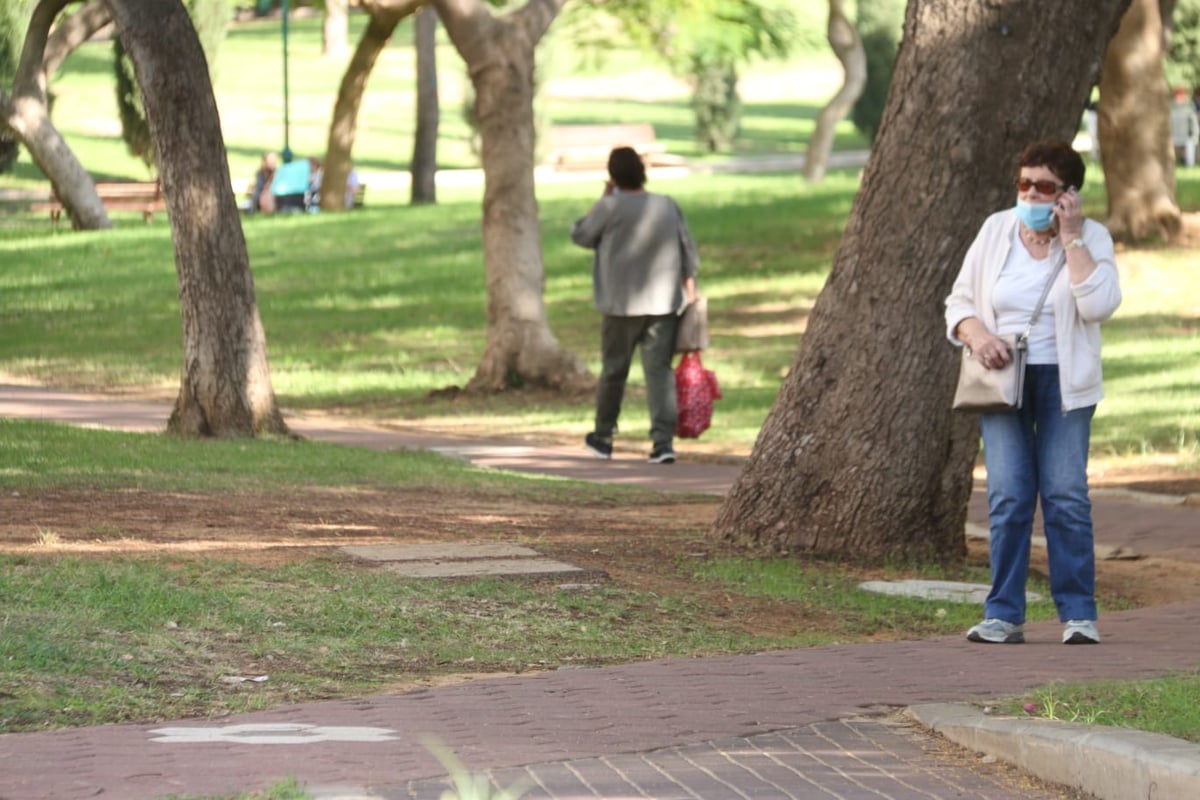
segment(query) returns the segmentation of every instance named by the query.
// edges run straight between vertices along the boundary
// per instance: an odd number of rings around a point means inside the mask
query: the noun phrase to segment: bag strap
[[[1060,253],[1059,257],[1048,278],[1044,286],[1040,297],[1033,311],[1029,324],[1020,338],[1027,341],[1036,323],[1039,318],[1051,288],[1059,272],[1065,263],[1065,250]]]

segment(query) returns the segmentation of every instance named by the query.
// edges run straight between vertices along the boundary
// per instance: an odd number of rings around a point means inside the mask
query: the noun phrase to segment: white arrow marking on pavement
[[[150,733],[158,735],[150,741],[166,743],[196,743],[229,742],[248,744],[308,744],[328,741],[379,742],[394,740],[396,731],[382,728],[343,726],[327,726],[287,723],[261,723],[211,727],[179,727],[152,729]]]

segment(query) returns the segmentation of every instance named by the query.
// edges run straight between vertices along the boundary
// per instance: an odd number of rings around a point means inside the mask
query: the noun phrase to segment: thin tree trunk
[[[959,0],[910,0],[901,48],[881,129],[826,285],[816,303],[796,359],[745,466],[722,505],[712,531],[719,537],[778,552],[955,559],[964,554],[964,525],[978,440],[976,418],[950,412],[957,360],[944,332],[943,303],[970,243],[987,214],[1015,203],[1015,158],[1027,143],[1049,137],[1070,138],[1098,74],[1103,50],[1128,0],[1097,0],[1087,3],[964,3]],[[1056,32],[1054,47],[1045,46],[1047,31]]]
[[[824,176],[829,156],[833,146],[837,124],[849,114],[866,84],[866,55],[858,32],[847,16],[842,0],[829,0],[828,40],[844,71],[844,81],[841,88],[819,114],[807,151],[804,166],[804,177],[811,182],[819,182]]]
[[[108,0],[122,40],[133,61],[156,151],[159,155],[163,188],[172,230],[179,283],[184,352],[180,391],[167,430],[185,436],[251,436],[262,433],[287,434],[287,428],[277,407],[268,369],[265,335],[259,317],[247,251],[229,173],[216,103],[199,39],[182,4],[155,0]]]
[[[50,119],[47,97],[48,74],[46,70],[46,53],[50,27],[60,11],[73,0],[42,0],[32,13],[11,96],[0,93],[0,109],[6,125],[27,149],[34,161],[49,179],[55,195],[61,200],[75,229],[110,229],[111,223],[95,188],[93,180],[80,163]]]
[[[376,62],[399,22],[420,7],[425,0],[383,0],[364,5],[369,15],[369,22],[360,39],[343,76],[333,111],[324,159],[319,204],[323,211],[345,210],[345,198],[350,172],[353,167],[352,151],[356,136],[358,116],[366,86]]]
[[[435,7],[427,6],[416,15],[414,30],[416,57],[417,87],[415,136],[411,166],[411,203],[416,204],[436,204],[437,144],[440,115],[436,53],[437,13]]]
[[[1114,238],[1129,242],[1160,236],[1170,239],[1181,231],[1182,217],[1175,200],[1175,157],[1169,129],[1170,94],[1162,69],[1164,53],[1164,29],[1158,0],[1133,0],[1106,52],[1100,86],[1098,130],[1108,198],[1108,227]]]
[[[538,211],[534,183],[534,48],[565,0],[531,0],[524,7],[501,18],[493,17],[482,0],[434,0],[441,19],[453,43],[466,62],[476,94],[476,116],[479,122],[485,187],[483,207],[483,238],[488,300],[487,346],[468,389],[493,392],[527,384],[572,390],[592,384],[592,378],[579,358],[559,345],[549,327],[544,298],[545,271],[541,251]]]

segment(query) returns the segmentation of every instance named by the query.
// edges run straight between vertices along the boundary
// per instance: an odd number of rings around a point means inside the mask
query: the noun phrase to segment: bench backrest
[[[657,140],[653,125],[648,123],[628,124],[564,125],[552,126],[549,131],[550,147],[556,151],[578,147],[605,147],[609,149],[622,146],[628,146],[637,149],[639,145],[652,144]]]

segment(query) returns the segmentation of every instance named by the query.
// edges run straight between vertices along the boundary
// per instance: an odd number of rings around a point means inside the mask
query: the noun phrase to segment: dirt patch
[[[219,493],[61,491],[5,494],[0,501],[0,552],[43,556],[132,557],[177,560],[202,557],[227,558],[264,566],[327,555],[344,545],[502,541],[519,543],[581,567],[603,571],[621,587],[689,598],[689,603],[711,617],[763,636],[795,633],[795,608],[786,603],[727,596],[721,589],[699,586],[663,566],[729,552],[729,547],[708,537],[708,529],[718,510],[719,500],[625,507],[484,497],[424,491],[308,489],[301,491]],[[1159,559],[1099,562],[1098,582],[1103,592],[1135,607],[1200,598],[1200,565]],[[985,545],[972,543],[969,559],[986,564]],[[1044,559],[1037,551],[1032,569],[1045,571]],[[820,618],[806,618],[805,627],[821,627]],[[863,578],[879,577],[864,569]]]

